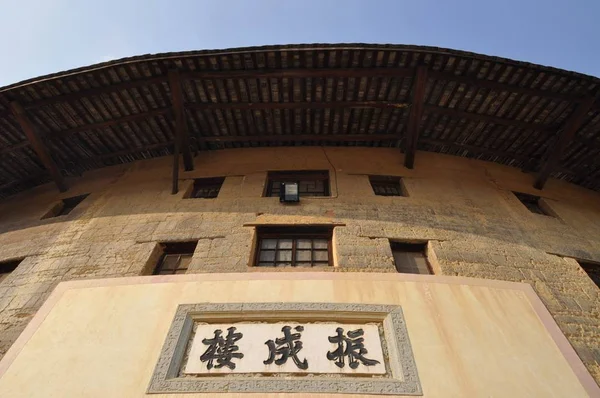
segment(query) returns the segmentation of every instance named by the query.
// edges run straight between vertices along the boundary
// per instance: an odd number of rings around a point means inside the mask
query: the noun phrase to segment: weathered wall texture
[[[161,158],[93,172],[71,183],[69,192],[59,195],[52,186],[41,187],[0,204],[0,261],[25,257],[19,267],[0,284],[0,354],[7,350],[57,283],[63,280],[143,275],[150,272],[158,255],[156,242],[195,239],[199,241],[189,273],[255,271],[249,266],[253,252],[254,224],[286,224],[337,223],[334,233],[334,267],[323,271],[362,271],[395,272],[388,240],[430,240],[430,255],[435,256],[434,269],[442,274],[528,282],[534,287],[596,380],[600,382],[600,291],[571,257],[600,262],[600,194],[552,180],[542,192],[532,189],[533,176],[495,164],[429,153],[418,153],[415,170],[402,167],[403,158],[396,149],[334,148],[310,148],[271,148],[228,150],[200,154],[195,160],[195,172],[181,172],[180,194],[170,195],[171,158]],[[299,206],[279,205],[278,198],[262,198],[267,170],[299,170],[304,169],[330,169],[332,198],[303,198]],[[227,176],[218,199],[181,199],[192,177]],[[410,197],[379,197],[372,194],[367,174],[403,176]],[[67,216],[40,221],[41,216],[61,198],[90,192],[89,197]],[[519,191],[543,196],[557,218],[530,213],[510,191]]]

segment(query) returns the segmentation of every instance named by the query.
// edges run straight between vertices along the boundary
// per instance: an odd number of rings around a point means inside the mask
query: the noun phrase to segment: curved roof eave
[[[540,189],[550,176],[600,191],[600,108],[598,101],[600,79],[577,73],[508,59],[455,50],[421,46],[364,44],[306,44],[179,52],[130,57],[35,78],[0,88],[0,140],[3,166],[0,170],[0,196],[6,196],[52,179],[56,181],[98,167],[172,153],[176,137],[182,136],[182,153],[189,168],[189,151],[228,147],[278,145],[331,145],[400,146],[406,153],[410,167],[417,149],[477,158],[521,168],[537,174],[536,185]],[[174,100],[173,80],[177,82],[180,100]]]

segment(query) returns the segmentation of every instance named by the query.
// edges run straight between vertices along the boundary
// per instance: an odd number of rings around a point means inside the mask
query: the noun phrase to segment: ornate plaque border
[[[422,395],[422,390],[401,306],[391,305],[319,303],[200,303],[179,305],[163,346],[148,388],[147,393],[254,393],[341,393],[395,395]],[[313,322],[317,321],[365,323],[376,322],[383,324],[384,338],[388,353],[390,377],[386,378],[329,375],[325,377],[300,376],[292,379],[274,376],[248,375],[207,376],[199,377],[179,377],[189,339],[192,333],[194,322],[212,322],[269,321],[291,320]]]

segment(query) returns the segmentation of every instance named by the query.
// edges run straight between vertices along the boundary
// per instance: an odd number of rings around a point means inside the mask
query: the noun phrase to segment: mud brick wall
[[[0,203],[0,261],[24,258],[19,267],[0,283],[0,355],[5,353],[59,281],[87,278],[107,278],[150,274],[160,254],[157,242],[199,240],[188,273],[254,272],[252,265],[256,225],[287,224],[335,224],[333,240],[334,266],[310,270],[328,272],[395,272],[389,240],[428,241],[428,255],[435,273],[531,283],[596,380],[600,382],[600,291],[574,259],[600,263],[600,194],[553,179],[542,192],[533,189],[533,176],[519,170],[490,163],[430,153],[419,153],[414,170],[404,169],[402,155],[392,148],[248,148],[200,153],[195,159],[195,171],[180,173],[180,192],[171,196],[171,158],[162,158],[99,170],[69,181],[70,190],[60,195],[52,185],[42,186]],[[303,198],[298,206],[284,206],[275,198],[262,198],[268,170],[308,170],[330,170],[331,198]],[[402,176],[409,197],[375,197],[368,180],[369,174]],[[195,177],[226,177],[217,199],[182,199]],[[86,193],[91,194],[67,216],[39,219],[62,198]],[[557,217],[534,214],[524,207],[510,191],[518,191],[542,196],[545,204]],[[303,272],[295,269],[276,268],[272,272]]]

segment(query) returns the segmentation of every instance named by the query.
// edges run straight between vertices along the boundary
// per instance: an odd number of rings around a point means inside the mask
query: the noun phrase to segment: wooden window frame
[[[216,199],[218,196],[226,177],[210,177],[208,178],[200,178],[194,179],[191,187],[188,194],[186,195],[186,199]],[[212,196],[198,196],[198,191],[209,189],[216,190],[216,195]]]
[[[267,175],[267,182],[264,197],[279,197],[281,193],[277,192],[274,196],[273,183],[290,182],[294,182],[298,184],[299,191],[298,193],[300,197],[331,197],[329,170],[299,170],[297,171],[269,171]],[[300,192],[300,186],[301,182],[313,182],[316,181],[324,181],[323,186],[323,194],[305,193]]]
[[[274,251],[275,255],[273,265],[260,264],[260,252],[266,250],[261,248],[263,239],[292,239],[291,258],[291,267],[298,267],[296,259],[296,255],[297,251],[306,251],[310,250],[311,254],[310,268],[321,266],[333,266],[332,243],[333,227],[309,226],[303,226],[299,227],[291,226],[289,227],[257,227],[256,232],[256,244],[253,265],[255,267],[279,267],[276,260],[279,249],[279,241],[274,249],[268,249],[265,251]],[[327,251],[327,263],[323,262],[314,262],[313,257],[314,251]],[[296,239],[311,239],[311,249],[297,249]],[[315,249],[313,239],[322,239],[327,241],[327,249]],[[279,261],[282,263],[287,263],[287,261]],[[304,260],[299,262],[306,263]]]
[[[177,274],[177,271],[183,271],[187,272],[189,268],[185,267],[180,267],[181,261],[181,256],[188,256],[193,257],[198,241],[188,241],[186,242],[166,242],[160,243],[162,253],[153,270],[152,275],[173,275]],[[168,273],[161,271],[165,271],[164,266],[165,260],[170,256],[179,256],[176,265],[173,269],[169,269],[166,271],[173,271]]]
[[[402,177],[396,176],[368,175],[369,181],[374,194],[377,196],[388,196],[407,197],[408,195],[404,186]],[[383,186],[392,187],[398,191],[398,194],[377,193],[376,186]]]

